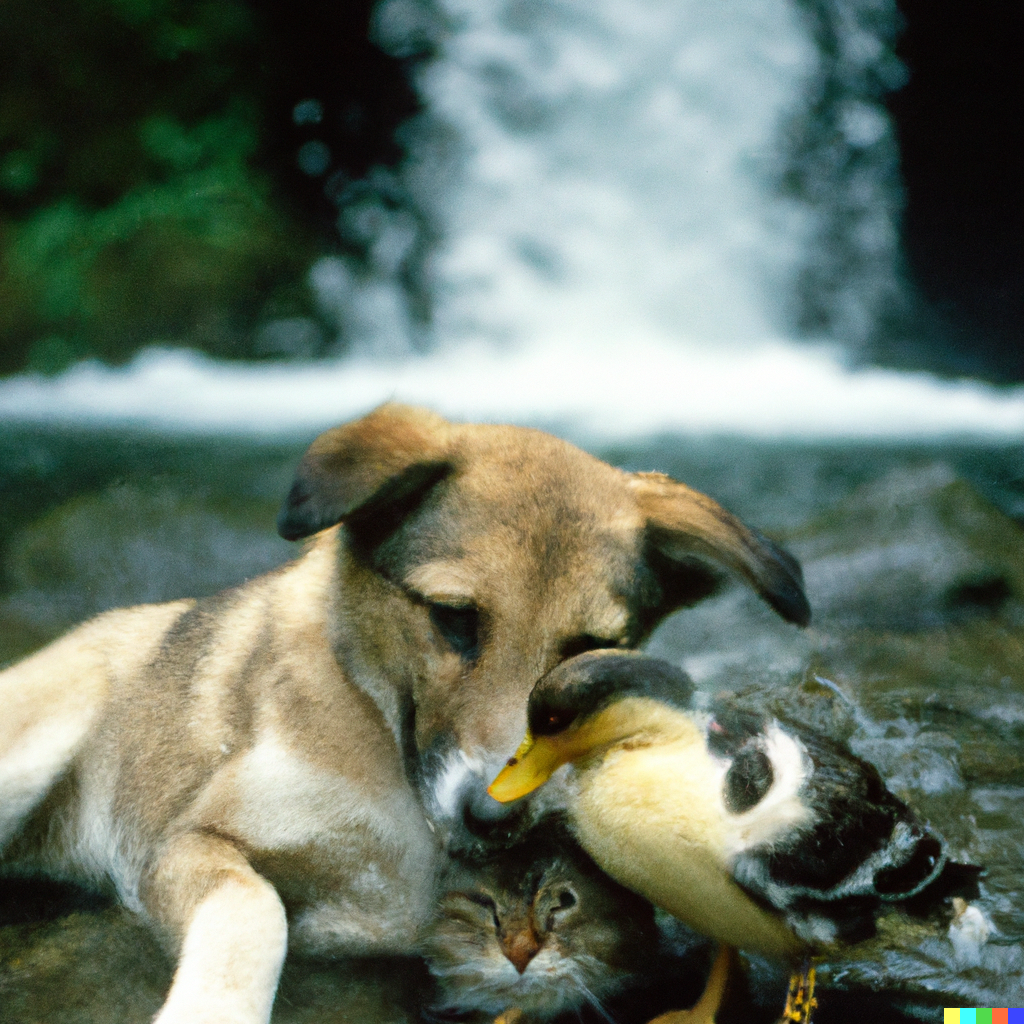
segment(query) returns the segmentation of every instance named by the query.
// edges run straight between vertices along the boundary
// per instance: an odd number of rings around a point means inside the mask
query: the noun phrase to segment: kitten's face
[[[451,879],[437,918],[424,946],[428,964],[440,987],[439,1011],[501,1013],[514,1005],[535,1018],[545,1019],[603,1000],[616,993],[652,959],[657,943],[653,912],[645,901],[614,883],[569,843],[529,843],[481,867],[459,869]]]

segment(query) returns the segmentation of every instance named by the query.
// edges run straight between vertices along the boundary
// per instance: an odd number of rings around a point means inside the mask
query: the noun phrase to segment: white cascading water
[[[829,262],[821,240],[837,222],[856,269],[832,287],[849,335],[865,335],[885,298],[898,292],[894,189],[884,159],[894,145],[885,111],[854,85],[834,103],[836,134],[807,195],[784,195],[779,183],[794,154],[785,141],[815,98],[824,58],[806,15],[810,0],[741,0],[722,6],[695,0],[384,0],[376,12],[375,31],[382,45],[401,54],[426,33],[436,41],[436,55],[417,72],[426,115],[406,130],[410,154],[398,177],[443,235],[428,270],[435,315],[427,336],[414,337],[395,272],[411,240],[401,216],[368,216],[376,235],[370,249],[377,276],[359,282],[338,257],[321,260],[310,273],[319,301],[352,341],[350,354],[331,362],[250,366],[220,364],[193,354],[152,349],[123,370],[84,364],[51,381],[25,376],[0,383],[0,417],[140,423],[167,429],[307,430],[323,427],[393,397],[428,404],[452,416],[551,424],[578,436],[671,430],[781,436],[1011,435],[1024,431],[1024,389],[1003,392],[974,382],[943,382],[928,375],[847,366],[836,338],[794,339],[795,282],[808,266]],[[818,0],[816,12],[841,11],[831,27],[848,65],[894,62],[883,40],[863,27],[893,9],[893,0],[837,5]],[[839,167],[856,150],[857,173],[843,178]]]
[[[553,0],[511,3],[506,0],[446,0],[443,11],[456,30],[441,41],[441,52],[418,76],[430,119],[451,126],[460,145],[451,191],[435,188],[447,241],[436,262],[437,334],[445,342],[486,339],[506,345],[572,346],[583,361],[589,350],[621,345],[626,359],[631,340],[652,339],[680,344],[747,346],[778,332],[782,319],[778,304],[807,245],[807,213],[769,194],[778,158],[777,129],[803,92],[816,57],[789,0],[743,0],[726,6],[675,0]],[[391,0],[378,11],[379,34],[387,41],[413,12],[409,0]]]

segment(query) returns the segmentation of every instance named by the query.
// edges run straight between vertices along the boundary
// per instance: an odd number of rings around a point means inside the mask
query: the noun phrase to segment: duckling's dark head
[[[646,697],[683,710],[692,708],[693,684],[689,676],[679,668],[665,661],[647,657],[637,652],[600,650],[578,655],[561,663],[535,684],[528,703],[528,728],[534,737],[555,735],[593,716],[616,701],[629,697]]]
[[[522,745],[487,789],[490,796],[503,803],[522,798],[544,783],[561,765],[586,758],[631,734],[637,724],[633,715],[607,716],[601,713],[629,697],[639,697],[681,709],[689,709],[693,688],[689,677],[673,665],[632,652],[618,651],[591,651],[568,659],[536,682],[527,706],[528,731]]]

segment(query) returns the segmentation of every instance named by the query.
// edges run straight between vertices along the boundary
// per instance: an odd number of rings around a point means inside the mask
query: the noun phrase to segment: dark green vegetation
[[[416,106],[399,64],[372,46],[367,37],[370,3],[332,4],[311,0],[285,6],[259,0],[73,0],[58,5],[5,0],[0,19],[0,374],[29,368],[52,374],[84,355],[121,363],[143,344],[187,344],[226,358],[281,354],[261,350],[253,328],[264,320],[314,314],[304,278],[315,255],[341,246],[332,223],[338,211],[324,192],[324,174],[330,169],[341,184],[401,155],[390,136]],[[296,153],[312,129],[330,142],[329,166],[312,176],[297,167]],[[318,127],[294,124],[293,107],[313,98],[327,122]],[[328,343],[321,338],[300,354],[315,355]]]
[[[85,355],[121,363],[144,344],[186,345],[229,358],[311,357],[339,352],[348,342],[313,306],[305,275],[318,254],[341,253],[356,278],[373,274],[373,247],[390,221],[405,240],[396,273],[415,322],[429,321],[431,296],[424,262],[439,234],[438,215],[421,207],[449,184],[436,179],[414,199],[396,173],[419,105],[408,70],[428,52],[445,19],[429,0],[403,8],[432,26],[394,58],[369,41],[373,0],[68,0],[58,5],[5,0],[0,10],[0,375],[26,368],[53,374]],[[901,304],[879,309],[883,328],[860,357],[881,363],[1006,380],[1021,380],[1022,263],[1019,134],[1022,93],[1014,61],[1024,27],[1019,4],[988,0],[980,6],[898,0],[901,29],[883,7],[865,5],[869,22],[882,18],[910,77],[891,61],[869,65],[870,94],[884,100],[894,118],[901,152],[888,157],[907,200],[901,239],[909,276],[921,295],[908,324]],[[839,160],[837,117],[845,108],[841,91],[846,87],[836,25],[850,14],[841,0],[800,0],[823,54],[821,81],[813,83],[804,141],[791,154],[784,178],[797,195],[812,191],[811,164]],[[794,297],[794,325],[843,337],[841,302],[834,301],[854,269],[843,262],[857,206],[857,155],[844,173],[851,189],[844,201],[829,193],[834,227],[815,252]]]

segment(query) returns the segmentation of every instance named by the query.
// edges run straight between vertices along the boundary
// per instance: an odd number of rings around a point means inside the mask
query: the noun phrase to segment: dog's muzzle
[[[517,823],[523,816],[524,808],[519,804],[501,804],[487,794],[487,786],[500,767],[500,762],[494,764],[456,749],[440,757],[434,755],[422,772],[421,790],[428,816],[450,851],[482,846],[507,844],[512,834],[518,831]]]
[[[476,777],[467,787],[464,795],[463,818],[466,825],[471,831],[488,828],[491,824],[507,819],[515,812],[515,808],[510,808],[508,804],[499,802],[487,793],[487,780]]]

